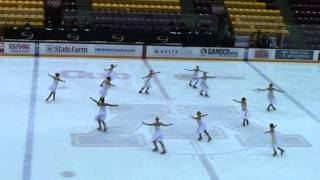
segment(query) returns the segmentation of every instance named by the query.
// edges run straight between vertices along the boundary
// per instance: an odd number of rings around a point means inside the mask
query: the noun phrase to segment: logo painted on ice
[[[72,146],[79,146],[89,147],[100,146],[111,146],[115,147],[124,146],[133,146],[137,147],[146,145],[149,140],[145,138],[144,134],[137,133],[142,126],[141,121],[146,120],[152,120],[156,114],[165,122],[169,122],[175,125],[162,129],[165,138],[170,139],[176,139],[191,140],[197,138],[196,130],[197,126],[195,121],[190,118],[195,109],[207,113],[213,116],[209,116],[203,121],[207,125],[207,129],[214,139],[229,139],[225,130],[231,130],[236,138],[240,143],[240,147],[229,146],[228,152],[233,151],[238,151],[244,148],[253,147],[261,147],[270,146],[271,142],[270,137],[264,133],[268,129],[251,121],[250,128],[243,128],[238,113],[233,106],[207,105],[178,105],[179,114],[181,114],[181,117],[177,117],[170,112],[169,108],[165,105],[158,105],[146,106],[141,104],[139,105],[123,104],[116,108],[110,108],[110,115],[113,116],[106,125],[110,127],[107,134],[101,133],[97,133],[95,130],[89,133],[72,134]],[[304,139],[301,135],[287,134],[279,133],[277,138],[281,139],[281,145],[285,147],[307,147],[311,146],[309,142]],[[153,132],[153,128],[150,128],[151,135]],[[212,153],[210,149],[205,153]],[[225,153],[224,150],[220,153]],[[94,111],[92,116],[94,117]]]
[[[83,78],[92,79],[103,79],[104,77],[104,73],[93,73],[80,70],[65,70],[60,72],[62,78],[79,79],[85,79]],[[131,75],[124,73],[114,73],[115,75],[114,79],[130,79],[131,77]]]

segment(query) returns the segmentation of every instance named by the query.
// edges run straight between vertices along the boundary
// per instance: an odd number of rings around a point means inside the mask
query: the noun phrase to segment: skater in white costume
[[[281,155],[283,155],[285,151],[285,150],[280,147],[279,147],[276,131],[275,133],[275,129],[277,126],[271,123],[269,126],[270,128],[270,130],[264,133],[269,133],[271,137],[271,141],[273,150],[274,151],[273,156],[276,156],[277,154],[277,149],[279,150]]]
[[[105,69],[104,68],[105,72],[104,78],[107,79],[109,77],[113,79],[115,78],[114,70],[117,66],[118,65],[111,64],[110,67],[111,68]]]
[[[200,66],[196,66],[196,68],[194,69],[184,69],[187,71],[191,71],[193,72],[192,77],[189,83],[189,87],[190,86],[194,88],[197,88],[196,84],[197,85],[199,81],[199,72],[204,72],[206,71],[202,71],[199,67]],[[194,83],[194,84],[191,83],[195,82]]]
[[[208,142],[210,142],[212,138],[211,137],[209,134],[206,129],[206,126],[202,120],[202,116],[203,117],[207,116],[207,114],[202,115],[202,114],[199,110],[194,118],[192,115],[191,118],[195,119],[197,121],[198,125],[198,127],[197,132],[199,136],[198,140],[201,141],[202,139],[202,133],[205,133],[206,134],[208,138]]]
[[[49,88],[50,92],[51,91],[47,99],[45,100],[47,101],[49,100],[52,95],[53,95],[53,101],[55,101],[56,90],[58,86],[59,81],[60,82],[64,82],[65,84],[65,81],[61,79],[60,80],[60,75],[59,73],[55,73],[55,76],[53,76],[49,74],[48,75],[53,78],[53,82],[51,86]]]
[[[105,131],[103,132],[107,131],[107,128],[105,122],[107,112],[106,110],[106,106],[117,106],[119,105],[105,103],[104,100],[104,99],[100,101],[95,100],[95,99],[91,97],[89,98],[97,104],[98,107],[99,105],[99,110],[98,114],[95,119],[97,120],[99,127],[96,129],[99,131]]]
[[[142,93],[144,89],[146,89],[145,92],[145,94],[149,94],[149,90],[151,87],[151,80],[154,76],[155,75],[161,73],[159,72],[153,72],[153,70],[150,70],[148,75],[142,78],[145,79],[144,86],[140,89],[139,93],[141,94]]]
[[[269,87],[268,87],[264,89],[257,88],[257,90],[262,91],[268,91],[268,95],[267,96],[269,101],[269,105],[267,107],[267,111],[270,111],[271,106],[273,110],[277,110],[276,109],[274,106],[276,103],[277,105],[277,102],[274,96],[274,91],[280,92],[282,93],[285,91],[279,90],[273,87],[273,84],[269,84]]]
[[[201,89],[200,94],[201,96],[206,95],[204,96],[209,97],[208,92],[209,86],[208,86],[206,81],[208,80],[206,79],[216,78],[216,76],[209,76],[208,77],[207,72],[204,72],[202,77],[198,78],[199,80],[200,78],[200,85]],[[203,94],[204,93],[206,94]]]
[[[242,97],[241,100],[241,101],[236,100],[232,100],[241,104],[241,119],[243,119],[243,126],[249,125],[249,121],[248,120],[249,114],[247,106],[246,98]]]
[[[166,152],[165,146],[164,145],[162,141],[163,137],[162,133],[160,129],[160,126],[169,126],[173,125],[171,123],[169,124],[165,124],[161,122],[160,121],[159,117],[156,117],[154,123],[149,123],[141,122],[145,125],[150,126],[154,126],[155,130],[155,133],[152,139],[152,141],[154,145],[155,149],[154,147],[153,151],[158,151],[157,141],[158,142],[159,142],[162,148],[162,150],[161,154],[165,154]]]
[[[99,101],[102,101],[103,100],[104,102],[105,96],[107,96],[108,91],[110,87],[114,86],[111,82],[111,77],[107,77],[107,79],[103,81],[100,85],[102,87],[99,93],[100,94],[100,98]]]

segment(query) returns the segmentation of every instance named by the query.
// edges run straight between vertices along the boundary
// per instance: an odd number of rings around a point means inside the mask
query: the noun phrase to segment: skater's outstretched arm
[[[160,122],[160,125],[163,126],[169,126],[174,125],[172,123],[166,124]]]
[[[284,91],[282,90],[280,90],[273,88],[272,89],[278,92],[284,93]]]
[[[58,78],[58,81],[66,83],[65,82],[67,81],[61,80],[63,79]]]
[[[145,125],[150,126],[154,126],[154,123],[149,123],[141,122]]]
[[[217,76],[207,76],[207,78],[217,78]]]
[[[240,103],[242,102],[234,99],[232,100],[235,102]]]
[[[265,89],[259,88],[256,89],[260,91],[265,91],[269,89],[267,88],[263,88]]]
[[[100,85],[102,88],[103,84],[107,81],[105,80],[103,80]]]
[[[91,97],[89,97],[91,100],[98,104],[99,102],[93,98]]]
[[[55,76],[48,74],[50,77],[55,78]]]
[[[120,106],[116,104],[103,103],[102,102],[102,106]]]
[[[204,117],[208,115],[209,114],[203,114],[205,115],[201,115],[200,117]]]
[[[152,76],[149,74],[148,75],[142,78],[143,79],[144,79]]]
[[[195,69],[184,69],[187,71],[195,71]]]
[[[152,73],[152,75],[155,75],[161,73],[159,72],[156,72]]]

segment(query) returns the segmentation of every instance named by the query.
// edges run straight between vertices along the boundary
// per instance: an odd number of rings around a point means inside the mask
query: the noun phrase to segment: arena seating
[[[157,12],[175,12],[177,13],[181,11],[180,2],[179,0],[92,0],[92,6],[94,10],[111,10],[128,11],[132,11]]]
[[[286,29],[286,25],[283,21],[280,10],[276,9],[277,6],[274,3],[258,2],[255,0],[225,0],[224,3],[227,8],[232,27],[235,35],[250,35],[257,32],[257,31],[270,33],[275,35],[280,34],[287,34],[288,30]]]
[[[181,8],[179,0],[92,0],[92,6],[94,17],[93,23],[95,28],[100,29],[113,29],[121,31],[136,31],[141,32],[145,31],[162,32],[176,31],[179,24],[183,23],[181,13],[180,15]]]
[[[36,27],[43,26],[44,16],[44,1],[42,0],[0,0],[0,26],[5,27],[18,26],[22,26],[28,23],[31,25]]]
[[[194,4],[197,14],[219,14],[224,13],[224,7],[223,0],[194,0]]]
[[[302,29],[304,33],[305,39],[310,48],[319,49],[320,49],[320,5],[318,0],[292,0],[288,1],[291,3],[291,8],[295,15],[298,24],[301,25]]]

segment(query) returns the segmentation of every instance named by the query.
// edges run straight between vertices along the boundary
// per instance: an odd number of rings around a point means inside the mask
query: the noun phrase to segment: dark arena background
[[[320,0],[0,0],[0,67],[2,87],[0,91],[0,160],[0,180],[241,180],[320,180],[319,162],[320,142],[319,89],[320,61]]]

